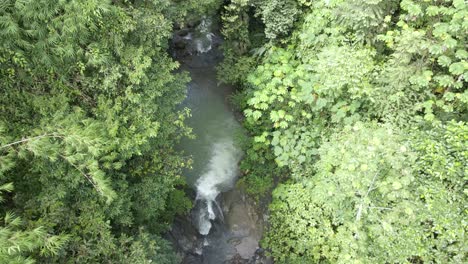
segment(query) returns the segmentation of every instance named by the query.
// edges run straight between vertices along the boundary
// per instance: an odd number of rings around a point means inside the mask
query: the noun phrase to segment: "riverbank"
[[[181,69],[190,73],[192,80],[188,87],[187,98],[182,107],[189,107],[193,116],[187,121],[194,130],[195,140],[184,140],[181,144],[181,149],[193,157],[193,170],[186,171],[187,181],[194,191],[194,207],[189,215],[177,219],[168,235],[183,259],[182,263],[272,263],[263,255],[264,251],[258,246],[263,233],[264,218],[254,201],[248,198],[243,189],[235,184],[239,176],[238,165],[242,156],[241,150],[236,141],[242,128],[228,99],[235,89],[231,86],[219,84],[216,78],[216,66],[222,59],[222,53],[217,49],[222,41],[215,25],[208,20],[204,20],[187,28],[180,29],[174,33],[171,52],[181,64]]]

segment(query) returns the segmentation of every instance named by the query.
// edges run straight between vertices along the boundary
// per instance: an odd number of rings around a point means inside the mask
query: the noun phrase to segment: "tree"
[[[183,122],[190,112],[176,109],[185,97],[186,85],[189,79],[186,73],[177,73],[178,63],[169,57],[167,50],[173,24],[182,24],[189,19],[189,14],[200,14],[218,7],[219,1],[100,1],[6,0],[0,6],[0,182],[14,182],[16,194],[6,199],[4,213],[10,211],[20,216],[24,225],[5,227],[14,232],[40,227],[41,234],[28,237],[38,245],[23,254],[41,263],[121,263],[131,259],[143,263],[153,259],[167,259],[166,263],[176,262],[170,252],[166,254],[167,242],[158,235],[167,229],[175,215],[186,212],[192,204],[183,192],[184,183],[180,175],[187,159],[173,148],[180,138],[191,133]],[[45,235],[68,235],[68,241],[53,255],[39,254]],[[116,253],[121,246],[127,246],[132,249]],[[144,209],[140,201],[147,203]]]
[[[40,255],[57,255],[59,249],[63,247],[68,238],[66,235],[60,235],[56,236],[47,234],[42,227],[31,228],[25,229],[22,225],[21,218],[10,212],[6,212],[4,217],[1,220],[2,226],[0,226],[0,261],[3,263],[16,263],[20,264],[27,263],[35,263],[34,259],[24,255],[36,251],[40,252]],[[0,202],[4,202],[3,194],[8,193],[13,191],[13,184],[9,183],[0,186]]]
[[[466,196],[464,189],[466,159],[463,147],[466,143],[466,99],[466,24],[463,20],[468,10],[464,1],[301,1],[294,3],[301,8],[297,18],[289,13],[292,9],[285,8],[280,11],[296,22],[276,40],[267,42],[249,57],[255,60],[248,71],[237,71],[243,87],[238,100],[246,118],[244,123],[250,134],[252,143],[247,151],[247,161],[256,160],[260,152],[282,168],[282,182],[273,192],[273,201],[271,205],[271,225],[263,242],[277,261],[287,263],[344,263],[463,262],[467,254],[463,246],[465,238]],[[277,166],[265,166],[259,171],[252,162],[245,162],[245,181],[264,186],[259,180],[277,174]],[[264,17],[264,34],[271,34],[271,28],[282,30],[292,25],[273,11]],[[252,1],[254,13],[261,14],[262,10],[277,11],[275,2]],[[228,72],[232,60],[228,60],[222,72]],[[235,60],[231,70],[238,69]],[[247,29],[254,31],[252,22]]]
[[[265,239],[265,245],[271,248],[273,256],[282,263],[298,263],[323,261],[327,263],[436,262],[462,262],[467,253],[464,248],[464,234],[463,219],[467,216],[464,210],[466,199],[460,188],[463,188],[461,166],[468,163],[464,149],[457,148],[456,145],[466,145],[467,135],[466,126],[462,123],[451,123],[444,132],[448,141],[439,144],[444,148],[436,149],[437,153],[423,153],[429,149],[433,149],[431,139],[419,139],[417,145],[422,144],[426,147],[422,154],[414,151],[410,143],[395,130],[387,126],[357,124],[331,136],[330,140],[322,144],[319,150],[320,160],[311,168],[306,167],[303,178],[296,183],[288,183],[277,188],[274,193],[274,200],[270,207],[271,211],[271,230]],[[435,174],[425,163],[435,158],[440,160],[445,147],[453,150],[444,166],[455,166],[453,183],[439,177],[430,177]]]

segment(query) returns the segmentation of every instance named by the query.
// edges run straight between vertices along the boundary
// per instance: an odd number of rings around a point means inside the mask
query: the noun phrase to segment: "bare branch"
[[[376,172],[368,189],[365,196],[361,198],[361,202],[358,209],[356,216],[356,220],[354,221],[359,221],[361,219],[362,211],[363,207],[364,199],[366,199],[373,188],[376,178],[378,174],[378,172]]]
[[[372,209],[385,210],[391,210],[394,208],[384,207],[375,207],[373,206],[368,208]]]
[[[35,137],[27,138],[17,141],[1,146],[0,145],[0,149],[3,149],[9,147],[26,142],[33,140],[47,137],[54,138],[63,138],[63,136],[54,134],[45,134],[43,135],[37,136]]]
[[[103,195],[103,192],[99,187],[94,181],[91,176],[90,176],[83,171],[76,165],[70,161],[68,159],[66,156],[60,155],[63,159],[67,161],[67,162],[84,176],[93,186],[97,191],[99,194]]]

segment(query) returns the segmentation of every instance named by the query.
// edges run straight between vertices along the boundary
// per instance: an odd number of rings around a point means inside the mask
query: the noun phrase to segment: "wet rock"
[[[172,42],[172,46],[174,49],[181,50],[187,49],[189,45],[190,37],[189,33],[190,34],[189,30],[185,29],[181,29],[173,34]]]
[[[236,249],[238,253],[241,257],[245,259],[249,259],[253,256],[255,255],[256,249],[258,246],[258,240],[252,237],[246,237],[241,240],[241,243],[236,246]]]
[[[201,22],[201,20],[191,20],[187,22],[187,27],[190,28],[196,28]]]
[[[234,238],[229,241],[234,246],[238,256],[245,260],[254,259],[256,251],[259,247],[259,241],[260,241],[263,229],[263,221],[257,212],[252,201],[245,196],[244,192],[241,189],[237,188],[224,194],[223,199],[225,219],[226,226]]]
[[[176,218],[172,227],[170,231],[166,235],[167,239],[171,241],[175,248],[179,256],[180,256],[184,259],[188,257],[197,255],[197,250],[200,246],[201,240],[200,236],[197,230],[193,225],[189,217],[180,217]],[[190,261],[185,263],[191,263]]]
[[[182,264],[203,264],[202,257],[201,255],[195,254],[189,254],[185,256],[181,263]]]
[[[248,262],[249,261],[245,259],[239,254],[237,254],[233,256],[233,258],[225,262],[227,264],[247,264]]]
[[[250,264],[272,264],[274,263],[272,258],[267,256],[266,254],[266,250],[262,248],[258,248],[255,253],[254,257],[247,263]]]
[[[228,239],[228,243],[229,243],[236,246],[240,244],[241,244],[241,239],[237,237],[233,237],[233,238]]]
[[[175,32],[175,35],[180,37],[183,38],[187,38],[190,32],[190,30],[186,28],[182,28],[184,29],[181,29]]]
[[[181,50],[186,49],[187,45],[187,43],[186,42],[182,40],[183,41],[175,41],[174,43],[174,47],[177,49]]]

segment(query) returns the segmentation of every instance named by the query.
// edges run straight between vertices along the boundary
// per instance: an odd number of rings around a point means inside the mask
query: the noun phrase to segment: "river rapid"
[[[191,115],[186,124],[193,128],[194,139],[183,139],[178,148],[193,159],[192,167],[184,172],[187,182],[194,191],[194,206],[188,219],[178,221],[171,232],[172,240],[177,244],[185,263],[219,264],[224,263],[268,263],[261,260],[262,251],[259,246],[263,225],[263,219],[256,211],[255,206],[235,184],[239,176],[239,163],[243,154],[237,140],[244,132],[227,100],[234,89],[229,85],[218,84],[215,67],[222,59],[221,53],[217,48],[222,40],[216,32],[216,28],[209,19],[204,19],[195,26],[175,31],[172,45],[174,57],[181,63],[181,69],[190,72],[191,80],[187,88],[187,96],[182,106],[191,109]]]

